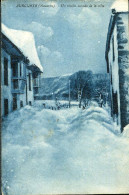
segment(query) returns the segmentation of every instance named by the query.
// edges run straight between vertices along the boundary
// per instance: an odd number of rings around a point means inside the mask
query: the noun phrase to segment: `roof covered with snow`
[[[19,50],[24,54],[24,56],[28,58],[30,62],[30,65],[34,65],[38,67],[40,70],[41,71],[43,72],[43,68],[40,62],[37,52],[35,44],[35,42],[33,34],[30,32],[20,30],[16,30],[8,28],[8,27],[3,24],[2,25],[2,32],[12,43],[16,45]]]
[[[128,14],[129,16],[128,4],[128,0],[116,0],[112,5],[111,7],[112,11],[112,12],[109,24],[107,36],[106,47],[105,56],[106,60],[107,60],[109,48],[110,41],[111,35],[113,31],[116,21],[118,14]],[[108,68],[109,70],[109,66],[108,64],[107,70],[109,71]],[[128,21],[127,22],[128,24]]]

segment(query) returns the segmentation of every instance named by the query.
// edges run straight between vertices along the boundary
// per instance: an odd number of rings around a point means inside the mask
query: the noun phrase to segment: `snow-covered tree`
[[[87,99],[88,100],[90,100],[92,96],[92,92],[93,80],[92,82],[93,75],[91,71],[80,71],[78,72],[77,72],[75,76],[73,81],[72,82],[72,86],[74,93],[76,96],[79,103],[79,107],[81,107],[82,101],[83,101],[86,106]]]

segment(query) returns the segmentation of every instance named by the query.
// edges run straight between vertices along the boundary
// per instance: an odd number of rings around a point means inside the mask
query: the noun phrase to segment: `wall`
[[[120,84],[119,82],[120,90],[120,96],[121,112],[122,128],[128,124],[129,124],[129,45],[128,38],[129,40],[128,23],[128,19],[129,15],[127,14],[119,14],[117,20],[117,32],[118,44],[118,48],[119,60],[118,58],[119,64],[119,68]]]
[[[114,29],[111,36],[110,42],[109,53],[108,52],[109,66],[110,82],[111,83],[110,87],[111,101],[111,114],[114,120],[118,126],[119,127],[119,131],[121,131],[121,117],[120,104],[120,100],[119,83],[119,76],[118,59],[118,51],[117,47],[118,49],[117,40],[117,27],[115,24]],[[113,111],[116,106],[118,109],[118,115],[113,112],[115,111]],[[114,94],[117,94],[117,98],[115,99],[117,99],[115,102],[114,98]],[[113,45],[112,41],[114,38],[114,49],[113,48]],[[114,57],[113,56],[113,50],[114,50]],[[116,103],[117,101],[118,105]]]
[[[1,91],[1,108],[2,106],[1,110],[2,108],[1,113],[3,117],[4,113],[4,99],[8,99],[9,103],[9,107],[8,108],[9,114],[12,110],[12,100],[11,85],[11,60],[10,56],[6,51],[2,49],[1,52],[1,86],[2,84]],[[4,85],[4,58],[5,56],[8,60],[8,86]]]
[[[8,113],[12,112],[13,110],[13,95],[14,93],[12,93],[13,86],[12,75],[11,62],[11,58],[10,54],[9,54],[3,49],[2,48],[1,57],[1,91],[1,114],[3,118],[5,112],[4,111],[4,99],[8,99]],[[22,94],[21,92],[16,94],[16,92],[15,94],[17,98],[17,109],[20,109],[21,107],[21,101],[23,105],[24,106],[30,103],[30,101],[32,106],[33,104],[34,99],[33,90],[32,73],[33,72],[27,69],[26,68],[26,66],[27,65],[22,62],[19,62],[18,65],[18,79],[20,79],[20,83],[22,81],[23,77],[27,79],[25,82],[27,82],[27,86],[26,83],[24,87],[23,86],[23,90]],[[8,86],[4,85],[4,58],[5,56],[8,60]],[[31,92],[29,89],[29,76],[28,78],[29,72],[31,75]],[[23,67],[22,65],[22,71],[23,75],[21,77],[20,74],[20,63],[24,64],[24,70]],[[14,89],[13,91],[15,91]]]

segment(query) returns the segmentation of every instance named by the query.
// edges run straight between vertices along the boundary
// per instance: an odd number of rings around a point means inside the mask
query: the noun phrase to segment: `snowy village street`
[[[96,105],[92,105],[84,110],[78,108],[77,106],[65,109],[57,110],[43,109],[42,103],[35,104],[35,107],[27,106],[8,115],[6,119],[3,123],[2,147],[3,163],[3,186],[8,195],[16,195],[60,193],[98,193],[103,191],[103,193],[125,193],[129,191],[129,171],[128,167],[129,161],[129,137],[126,135],[114,133],[114,129],[112,121],[107,111],[101,108]]]
[[[2,19],[1,24],[1,115],[1,191],[2,195],[38,195],[111,194],[129,194],[129,27],[129,7],[128,0],[60,0],[41,0],[37,1],[21,0],[3,0],[1,6]]]

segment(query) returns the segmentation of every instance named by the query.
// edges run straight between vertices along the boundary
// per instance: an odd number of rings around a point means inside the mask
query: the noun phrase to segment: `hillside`
[[[40,94],[41,99],[51,99],[55,97],[53,96],[58,96],[58,97],[60,96],[61,98],[61,94],[63,97],[63,94],[68,94],[68,88],[70,76],[62,76],[60,77],[55,77],[47,78],[43,78],[41,81],[41,87],[39,91],[39,96]]]
[[[76,73],[70,75],[66,75],[58,77],[42,78],[41,83],[41,88],[39,89],[39,93],[36,98],[36,99],[40,100],[46,100],[55,99],[56,97],[59,99],[65,100],[68,99],[69,95],[69,80],[70,82],[70,89],[71,99],[77,100],[77,93],[76,95],[74,84],[75,86],[75,82],[77,79],[77,74],[80,72],[76,72]],[[108,79],[107,74],[92,74],[92,81],[93,85],[91,86],[93,94],[92,95],[93,98],[95,98],[100,92],[105,93],[109,90],[109,83]],[[86,71],[82,71],[82,72],[86,78],[85,74],[88,72]]]

